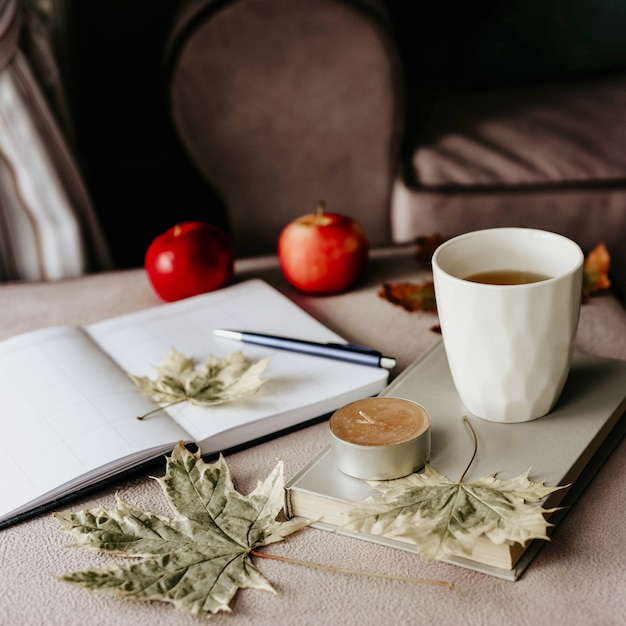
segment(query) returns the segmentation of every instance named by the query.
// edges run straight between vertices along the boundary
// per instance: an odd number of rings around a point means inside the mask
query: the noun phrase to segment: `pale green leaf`
[[[76,545],[90,547],[123,556],[135,557],[132,562],[67,574],[62,580],[93,590],[107,590],[132,599],[157,600],[171,603],[180,609],[195,614],[211,615],[220,611],[231,611],[229,604],[240,587],[275,591],[252,561],[250,551],[280,540],[308,524],[307,520],[297,519],[284,522],[276,520],[283,506],[284,482],[282,462],[278,462],[271,474],[246,497],[234,488],[227,463],[221,455],[215,463],[204,463],[199,453],[193,454],[180,442],[167,461],[166,476],[157,479],[175,513],[171,519],[138,509],[118,498],[116,509],[99,508],[75,513],[56,513],[63,529],[75,537]]]
[[[546,532],[549,525],[545,515],[555,509],[545,509],[536,504],[548,495],[562,487],[550,487],[529,481],[527,472],[512,479],[502,480],[493,475],[487,476],[470,483],[454,483],[427,464],[423,473],[415,473],[403,478],[389,481],[373,481],[369,483],[380,491],[382,495],[369,498],[356,505],[346,514],[347,522],[344,527],[352,530],[401,539],[414,544],[418,553],[427,560],[441,560],[453,554],[471,554],[477,537],[484,535],[497,544],[507,541],[522,543],[535,538],[548,539]]]
[[[261,375],[266,368],[269,361],[269,356],[252,364],[239,350],[220,359],[210,354],[205,363],[196,368],[193,360],[178,352],[174,347],[162,361],[160,366],[155,367],[156,379],[128,374],[141,394],[153,401],[162,405],[170,405],[185,401],[202,406],[209,406],[227,403],[256,393],[266,380]]]

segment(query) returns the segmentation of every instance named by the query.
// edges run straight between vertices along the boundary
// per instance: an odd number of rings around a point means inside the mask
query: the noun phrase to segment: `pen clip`
[[[341,349],[352,352],[359,352],[364,354],[368,354],[377,356],[381,356],[380,352],[370,348],[363,346],[355,344],[351,344],[347,343],[343,344],[330,342],[325,344],[334,348]]]

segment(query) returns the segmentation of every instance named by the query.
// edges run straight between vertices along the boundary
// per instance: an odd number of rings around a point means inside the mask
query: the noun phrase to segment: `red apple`
[[[304,215],[289,223],[281,232],[278,242],[278,255],[281,269],[286,279],[299,290],[313,294],[328,294],[342,292],[351,287],[362,274],[367,264],[369,252],[369,245],[367,237],[361,226],[353,218],[335,213],[326,213],[324,204],[320,203],[315,214]]]
[[[184,222],[174,226],[155,238],[149,246],[145,256],[144,266],[154,290],[166,301],[178,300],[218,289],[231,282],[234,272],[234,252],[232,242],[226,233],[216,226],[203,222]]]

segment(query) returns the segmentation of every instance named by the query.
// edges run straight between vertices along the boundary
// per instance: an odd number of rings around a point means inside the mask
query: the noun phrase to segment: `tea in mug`
[[[497,285],[518,285],[538,282],[549,279],[550,276],[534,272],[519,270],[493,270],[472,274],[463,278],[464,280],[472,282]]]

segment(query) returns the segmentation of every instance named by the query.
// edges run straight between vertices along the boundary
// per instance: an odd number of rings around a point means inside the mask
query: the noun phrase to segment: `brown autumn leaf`
[[[590,297],[598,293],[606,290],[610,288],[611,284],[609,277],[610,261],[610,255],[605,245],[601,243],[588,253],[585,259],[582,297],[584,302]]]
[[[402,307],[409,312],[421,311],[430,312],[436,312],[436,306],[434,288],[434,284],[432,280],[428,280],[420,283],[404,282],[384,282],[379,292],[379,296],[387,300],[392,303]]]

